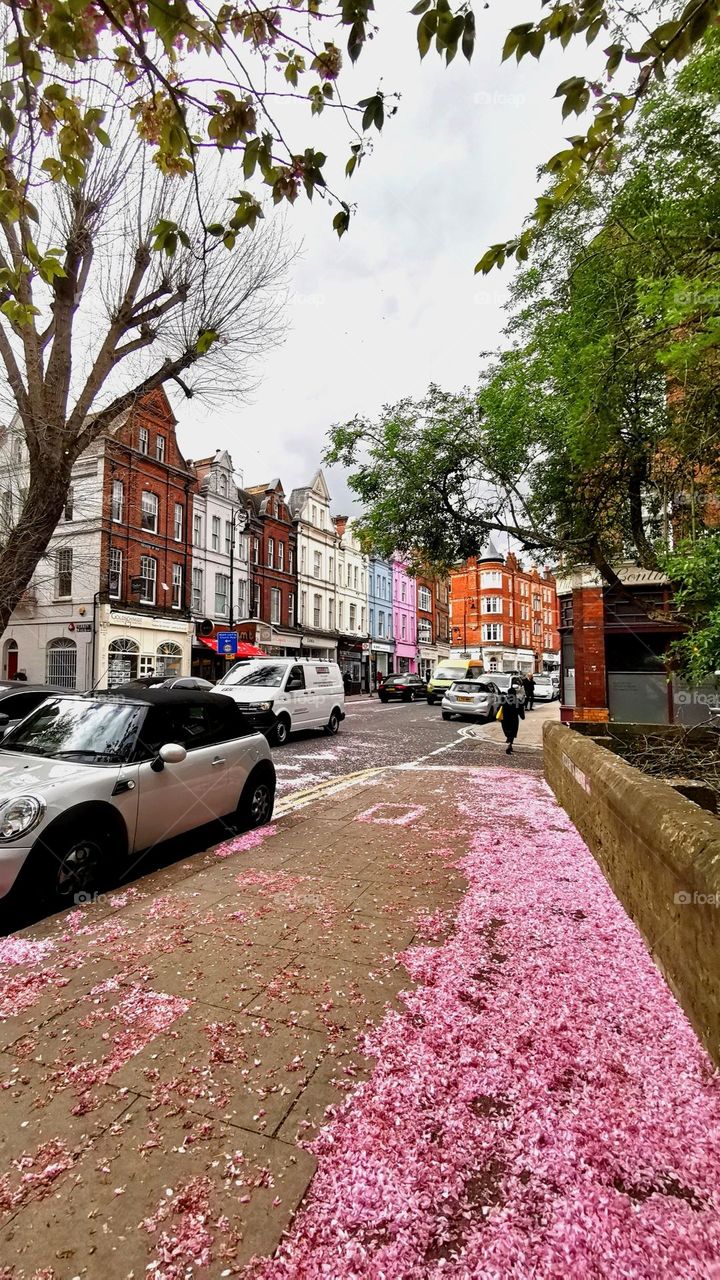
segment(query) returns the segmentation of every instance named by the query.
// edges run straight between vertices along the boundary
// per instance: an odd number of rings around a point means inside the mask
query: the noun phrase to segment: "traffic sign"
[[[217,633],[217,650],[219,654],[233,656],[237,654],[238,644],[238,635],[236,631],[225,631]]]

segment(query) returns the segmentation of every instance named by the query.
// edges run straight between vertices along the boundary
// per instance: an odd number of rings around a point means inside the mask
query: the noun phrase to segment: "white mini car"
[[[14,886],[46,904],[67,905],[119,879],[128,864],[129,856],[225,816],[234,824],[253,828],[271,820],[276,780],[267,740],[249,724],[233,701],[212,693],[180,689],[135,689],[128,691],[82,695],[64,694],[49,699],[0,739],[0,899]]]

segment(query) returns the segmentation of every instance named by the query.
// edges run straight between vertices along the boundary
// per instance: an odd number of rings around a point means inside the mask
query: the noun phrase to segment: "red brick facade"
[[[249,594],[252,617],[285,628],[295,628],[297,615],[297,575],[296,554],[297,536],[281,483],[278,479],[267,485],[254,486],[245,491],[251,507],[249,572],[250,576]]]
[[[191,570],[191,528],[192,495],[196,481],[179,449],[176,438],[176,421],[163,390],[152,392],[131,410],[125,423],[105,440],[100,599],[115,608],[129,608],[135,613],[188,617]]]
[[[479,559],[473,558],[451,576],[451,643],[454,650],[482,650],[494,645],[505,649],[521,649],[533,652],[535,670],[542,670],[542,655],[546,652],[558,653],[559,647],[559,617],[555,579],[549,571],[542,573],[536,568],[525,570],[514,554],[510,553],[506,558],[491,553]]]
[[[604,594],[602,588],[583,587],[572,591],[574,638],[575,687],[582,695],[580,704],[572,709],[571,719],[578,722],[602,722],[608,720],[605,644]]]

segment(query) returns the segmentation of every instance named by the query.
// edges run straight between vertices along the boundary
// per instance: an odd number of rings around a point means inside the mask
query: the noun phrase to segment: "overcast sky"
[[[407,395],[420,397],[431,380],[452,391],[475,383],[481,351],[497,346],[503,322],[502,306],[511,270],[475,277],[472,268],[487,246],[517,232],[537,192],[536,168],[577,128],[574,120],[563,127],[554,90],[560,81],[585,69],[587,58],[583,43],[546,51],[539,63],[530,58],[500,64],[501,49],[508,26],[537,16],[538,3],[492,3],[488,9],[477,8],[477,51],[470,65],[459,55],[448,69],[432,50],[421,64],[413,36],[417,22],[397,0],[377,0],[380,34],[343,82],[347,101],[372,94],[382,76],[382,89],[401,91],[400,107],[351,181],[332,180],[343,196],[359,206],[348,234],[339,242],[330,225],[333,211],[324,202],[299,199],[287,218],[289,235],[302,247],[290,273],[286,341],[259,366],[260,384],[251,404],[231,403],[210,409],[173,395],[181,446],[190,458],[226,446],[249,485],[279,476],[287,489],[308,482],[318,466],[329,425],[357,414],[372,416],[384,405]],[[340,172],[349,153],[349,138],[338,117],[309,121],[301,104],[294,103],[296,142],[328,150]],[[328,475],[335,513],[353,510],[344,476],[336,470]]]

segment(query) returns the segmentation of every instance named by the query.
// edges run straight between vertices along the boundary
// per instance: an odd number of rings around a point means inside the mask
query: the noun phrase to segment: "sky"
[[[302,146],[313,145],[331,156],[329,175],[339,195],[358,206],[349,231],[340,241],[330,225],[334,211],[325,201],[299,199],[286,218],[288,235],[299,249],[289,274],[284,343],[264,356],[256,370],[258,384],[249,404],[231,397],[211,407],[173,395],[181,446],[187,457],[205,456],[215,448],[228,448],[247,485],[279,476],[287,490],[309,482],[319,465],[329,426],[357,415],[373,418],[383,405],[407,396],[420,397],[431,381],[452,392],[475,383],[482,352],[495,348],[501,340],[503,307],[511,269],[475,277],[473,267],[489,244],[506,240],[518,231],[538,192],[537,169],[577,126],[563,121],[554,92],[560,81],[587,68],[588,55],[582,42],[546,50],[541,59],[501,62],[501,50],[508,27],[537,16],[537,3],[515,0],[476,8],[477,44],[470,66],[460,54],[447,69],[433,49],[421,63],[415,41],[416,19],[396,0],[376,0],[379,34],[342,81],[347,101],[368,96],[378,87],[402,93],[398,111],[377,137],[373,151],[347,183],[341,176],[351,141],[338,114],[311,120],[298,102],[284,118]],[[326,470],[335,513],[351,514],[357,509],[341,469]]]

